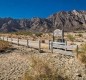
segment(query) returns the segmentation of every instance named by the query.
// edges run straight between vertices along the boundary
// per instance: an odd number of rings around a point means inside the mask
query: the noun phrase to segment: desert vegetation
[[[32,36],[33,33],[29,31],[25,31],[21,30],[21,31],[11,33],[14,34],[19,35],[23,35],[28,36],[26,35]]]
[[[79,37],[83,37],[83,35],[79,33],[78,35]]]
[[[68,40],[72,41],[72,43],[75,39],[75,37],[73,35],[69,34],[67,36]]]
[[[9,42],[0,40],[0,51],[3,51],[7,49],[8,47],[9,49]]]
[[[21,31],[10,33],[13,34],[20,35],[29,36],[33,36],[34,35],[38,37],[41,37],[42,33],[38,32],[34,32],[26,31],[21,30]]]
[[[50,66],[50,64],[49,60],[45,60],[38,57],[34,55],[33,56],[32,54],[31,59],[32,63],[31,61],[32,64],[31,65],[30,64],[31,68],[27,70],[29,71],[26,71],[24,75],[23,80],[70,80],[66,77],[67,78],[63,78],[60,74],[59,76],[57,69],[52,68],[55,66]]]
[[[78,54],[78,58],[82,63],[86,64],[86,43],[84,43],[79,49]]]

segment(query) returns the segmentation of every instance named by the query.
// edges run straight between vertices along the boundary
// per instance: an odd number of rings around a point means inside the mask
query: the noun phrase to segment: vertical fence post
[[[18,39],[18,47],[19,45],[19,37]]]
[[[53,41],[51,41],[51,53],[53,53]]]
[[[67,49],[67,41],[65,41],[65,47],[66,45],[65,52]]]
[[[39,39],[39,52],[41,52],[41,41]]]
[[[77,44],[76,55],[78,59],[78,49],[79,49]]]
[[[27,47],[29,47],[29,42],[27,38]]]
[[[8,42],[8,38],[7,36],[7,40]]]
[[[50,49],[50,41],[52,40],[49,40],[49,51]]]

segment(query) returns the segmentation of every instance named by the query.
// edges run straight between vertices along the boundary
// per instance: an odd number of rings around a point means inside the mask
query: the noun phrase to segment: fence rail
[[[75,50],[77,47],[77,45],[67,45],[67,43],[66,42],[62,43],[64,42],[53,42],[53,48],[58,48],[68,50]]]
[[[29,47],[35,48],[39,50],[39,52],[41,52],[42,46],[42,44],[40,40],[38,41],[31,41],[28,39],[25,40],[25,39],[14,38],[10,37],[11,38],[8,37],[0,36],[0,39],[6,41],[8,41],[15,44],[19,45],[23,45]],[[67,45],[67,42],[54,42],[49,40],[49,42],[45,45],[48,46],[48,49],[51,50],[52,54],[54,52],[54,48],[55,50],[56,48],[58,53],[58,49],[64,49],[66,51],[69,50],[73,51],[74,50],[77,48],[78,50],[78,46],[76,45]],[[78,55],[78,51],[77,49],[77,53]],[[62,52],[63,54],[64,52],[64,51]],[[68,54],[68,53],[67,52],[67,54]],[[66,55],[66,54],[65,53],[65,55]]]
[[[29,47],[31,47],[39,49],[40,52],[41,46],[40,44],[42,43],[39,41],[31,41],[27,39],[26,40],[24,39],[15,38],[3,37],[1,35],[0,39],[6,41],[11,42],[15,44],[21,45]]]

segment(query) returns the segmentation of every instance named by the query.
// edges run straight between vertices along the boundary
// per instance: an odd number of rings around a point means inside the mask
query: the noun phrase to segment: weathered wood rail
[[[58,51],[56,52],[60,51],[60,52],[60,53],[64,53],[65,50],[66,52],[65,55],[71,55],[73,54],[71,51],[76,50],[74,49],[79,49],[78,48],[78,46],[76,45],[67,45],[67,42],[63,43],[64,42],[54,42],[49,40],[49,43],[46,44],[47,47],[48,45],[49,51],[50,49],[53,54],[55,52]],[[41,52],[42,46],[42,44],[40,40],[38,41],[32,41],[28,39],[25,40],[25,39],[14,38],[10,37],[11,38],[7,37],[1,36],[0,37],[1,40],[8,41],[14,44],[21,45],[29,47],[35,48],[39,50],[39,52]],[[70,53],[66,51],[71,50],[70,51],[71,53],[72,54],[68,54]],[[58,49],[62,49],[64,50],[59,51],[61,50]],[[77,50],[77,52],[78,54],[78,50]]]
[[[77,45],[67,45],[67,43],[66,42],[62,43],[64,42],[53,42],[53,48],[55,48],[67,50],[71,50],[72,51],[76,49],[77,47]]]

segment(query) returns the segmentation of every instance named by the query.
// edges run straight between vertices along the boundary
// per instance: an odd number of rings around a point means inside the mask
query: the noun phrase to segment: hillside
[[[52,15],[47,18],[39,18],[25,19],[20,19],[6,18],[0,18],[0,32],[13,32],[21,30],[26,30],[38,32],[38,31],[41,32],[51,32],[55,29],[60,28],[58,29],[62,29],[63,26],[64,28],[64,30],[67,31],[71,31],[82,30],[86,30],[86,11],[78,11],[74,10],[72,11],[63,11],[56,13]]]

